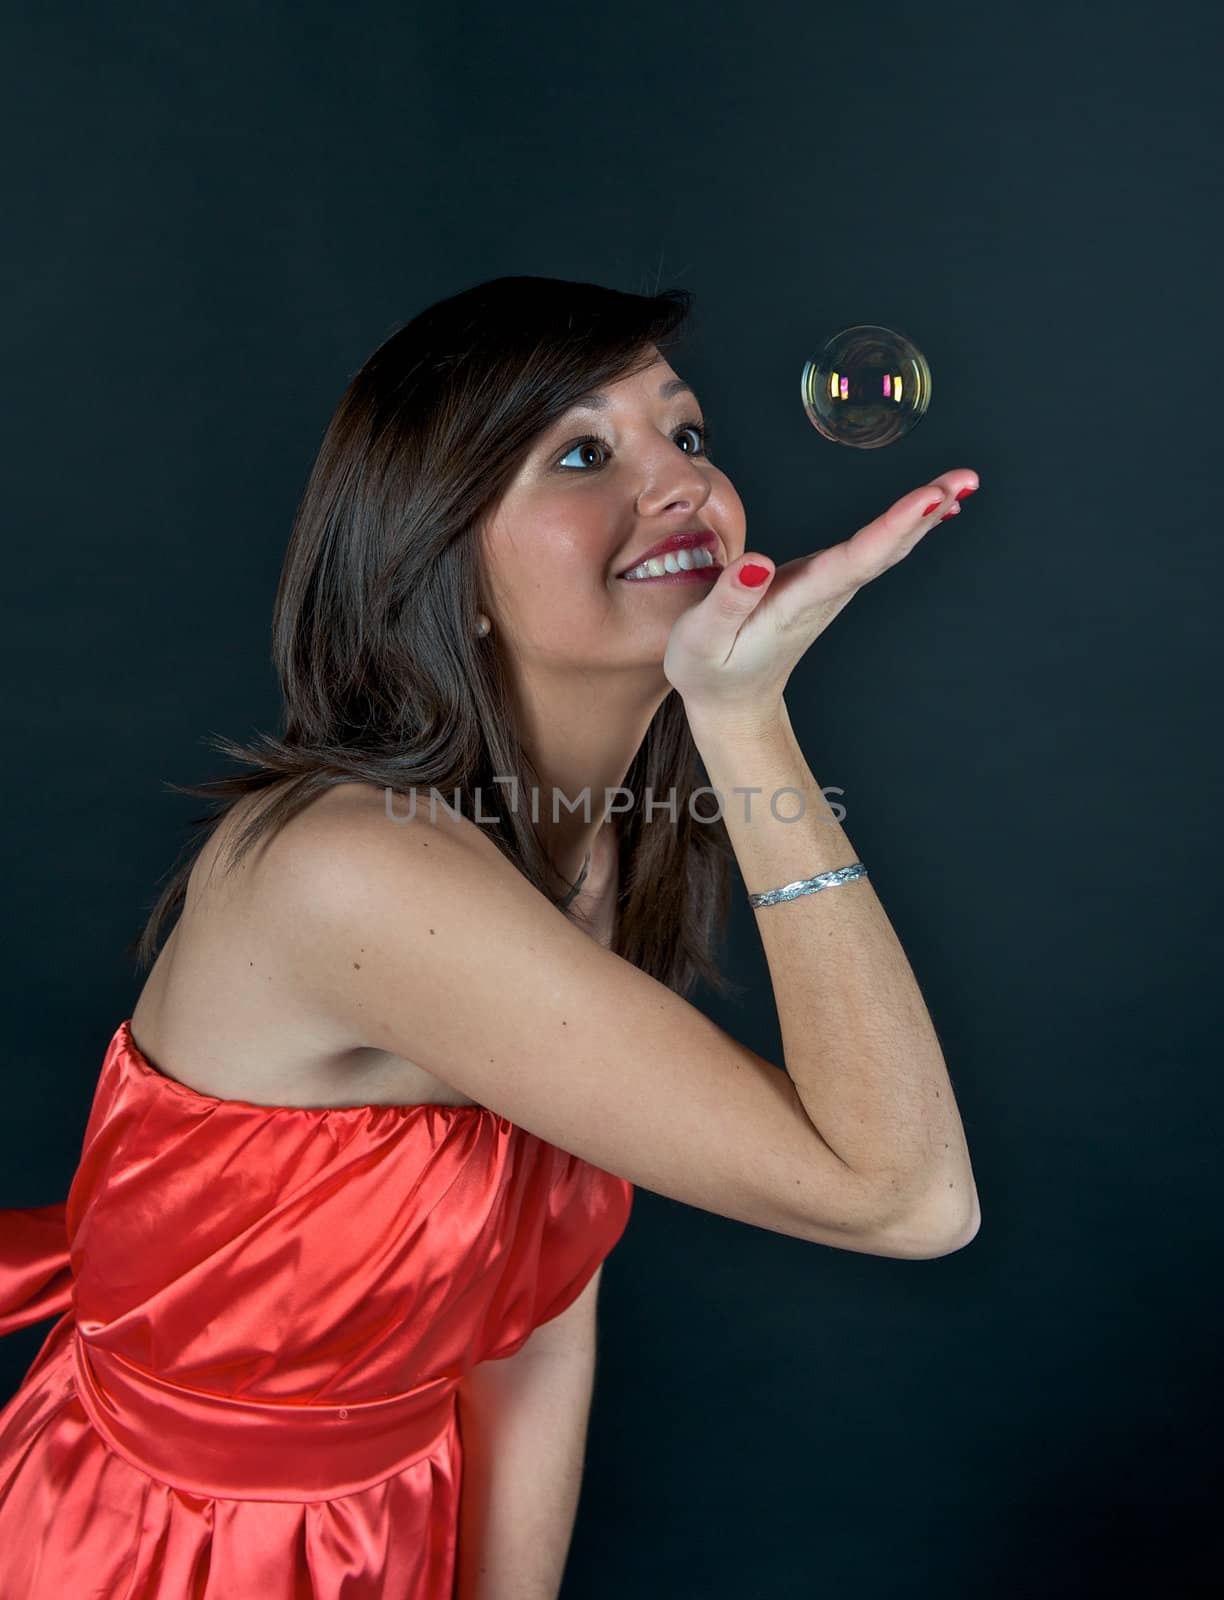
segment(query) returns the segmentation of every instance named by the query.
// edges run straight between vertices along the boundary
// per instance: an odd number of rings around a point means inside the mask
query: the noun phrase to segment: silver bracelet
[[[828,887],[848,882],[867,875],[867,869],[860,861],[838,869],[822,873],[808,879],[795,881],[778,888],[749,896],[749,904],[754,908],[791,900],[808,893],[817,892]]]

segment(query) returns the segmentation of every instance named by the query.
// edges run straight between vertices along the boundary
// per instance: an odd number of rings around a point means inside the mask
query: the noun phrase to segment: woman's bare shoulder
[[[470,1098],[405,1057],[368,1045],[361,1030],[333,1017],[302,972],[301,950],[328,966],[333,960],[327,926],[312,917],[296,886],[331,863],[342,875],[347,858],[356,865],[369,856],[360,841],[386,827],[383,791],[365,783],[344,783],[328,789],[239,861],[232,853],[246,826],[283,791],[279,785],[242,798],[225,813],[194,864],[182,913],[147,976],[131,1018],[133,1034],[156,1064],[198,1092],[263,1104],[342,1105],[361,1103],[472,1103]],[[440,824],[447,837],[472,837],[452,821]],[[218,868],[222,856],[230,858],[227,871]]]
[[[432,804],[428,791],[394,790],[360,780],[337,782],[317,795],[270,836],[261,837],[249,861],[269,859],[283,865],[297,854],[323,846],[334,855],[349,839],[355,847],[363,837],[386,838],[431,829],[448,839],[500,855],[487,830],[435,797]],[[238,802],[226,815],[200,858],[210,879],[213,858],[223,855],[232,860],[232,852],[247,827],[259,813],[268,811],[284,790],[281,784]]]
[[[497,851],[487,830],[427,790],[396,790],[360,781],[348,781],[334,785],[301,814],[321,824],[360,824],[363,828],[381,826],[388,830],[434,827],[449,838],[481,848]]]

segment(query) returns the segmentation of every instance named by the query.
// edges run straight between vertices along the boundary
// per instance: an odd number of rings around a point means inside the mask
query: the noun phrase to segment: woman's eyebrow
[[[608,396],[603,391],[593,391],[579,397],[567,410],[606,410],[610,402]],[[696,394],[686,380],[677,377],[665,381],[659,391],[659,397],[666,400],[682,392],[688,392],[696,399]]]

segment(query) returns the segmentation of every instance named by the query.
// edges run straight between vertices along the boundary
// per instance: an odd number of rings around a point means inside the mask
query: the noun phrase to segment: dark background
[[[708,1599],[1200,1594],[1218,1575],[1220,1236],[1219,515],[1221,136],[1213,6],[902,4],[790,7],[500,6],[464,4],[8,6],[3,27],[4,699],[5,1079],[0,1205],[43,1205],[67,1195],[106,1043],[134,1006],[140,982],[124,952],[202,804],[162,789],[227,770],[202,737],[278,726],[269,617],[291,518],[326,423],[350,376],[375,347],[425,305],[482,279],[517,271],[698,294],[689,352],[674,359],[702,396],[715,454],[745,500],[750,542],[779,562],[838,540],[941,470],[973,467],[983,487],[817,640],[787,690],[792,719],[818,782],[845,788],[846,830],[909,955],[942,1041],[973,1155],[984,1222],[967,1250],[924,1263],[815,1248],[638,1191],[632,1223],[604,1270],[597,1395],[564,1600],[644,1594]],[[935,375],[930,414],[895,447],[860,452],[823,441],[800,409],[799,370],[825,336],[855,321],[896,326],[921,346]],[[783,1061],[766,965],[742,894],[725,957],[746,998],[698,1002],[753,1049]],[[51,1323],[0,1343],[0,1388],[12,1394]]]

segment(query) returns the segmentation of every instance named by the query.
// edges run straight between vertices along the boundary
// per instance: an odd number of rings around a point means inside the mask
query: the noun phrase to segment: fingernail
[[[930,514],[938,508],[938,505],[942,502],[939,500],[936,501],[924,509],[922,515],[925,516]]]
[[[947,520],[949,517],[953,517],[960,514],[959,507],[955,507],[938,520],[942,521]]]
[[[739,570],[738,577],[740,582],[749,587],[755,588],[759,586],[768,578],[770,569],[761,565],[749,563]]]
[[[977,491],[975,487],[966,487],[959,491],[955,498],[959,501]]]

